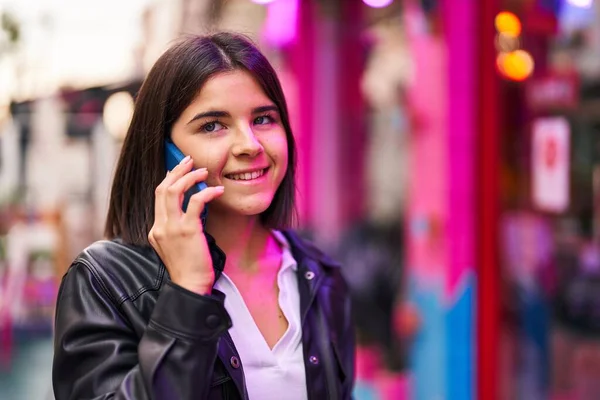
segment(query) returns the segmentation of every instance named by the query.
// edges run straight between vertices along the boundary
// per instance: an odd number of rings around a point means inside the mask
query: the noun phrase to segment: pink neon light
[[[393,1],[394,0],[363,0],[364,3],[369,6],[375,8],[381,8],[389,6]]]
[[[297,24],[299,0],[279,0],[268,5],[267,18],[263,30],[263,34],[268,43],[277,47],[289,44],[295,40],[297,35]]]

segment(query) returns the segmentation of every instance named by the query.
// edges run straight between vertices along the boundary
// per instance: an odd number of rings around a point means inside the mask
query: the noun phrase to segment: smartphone
[[[185,157],[178,147],[170,140],[165,140],[165,166],[167,171],[173,170]],[[184,196],[182,206],[183,211],[186,212],[191,196],[208,187],[205,182],[198,182],[183,194]],[[205,226],[207,214],[207,206],[206,204],[200,216],[203,226]]]

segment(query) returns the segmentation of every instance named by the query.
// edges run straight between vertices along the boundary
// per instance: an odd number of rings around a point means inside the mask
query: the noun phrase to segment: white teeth
[[[256,179],[264,174],[264,170],[259,170],[261,171],[257,171],[239,174],[229,175],[229,178],[235,180],[249,180]]]

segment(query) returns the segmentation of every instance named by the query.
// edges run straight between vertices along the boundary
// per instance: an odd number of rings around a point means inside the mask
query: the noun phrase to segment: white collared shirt
[[[223,272],[213,287],[225,294],[225,307],[231,318],[233,325],[229,332],[239,354],[243,366],[249,400],[307,400],[307,393],[303,351],[300,306],[297,272],[298,265],[292,254],[288,241],[281,232],[273,231],[275,237],[283,248],[282,261],[277,277],[279,292],[279,305],[288,322],[288,329],[271,350],[252,317],[239,291],[231,279]]]

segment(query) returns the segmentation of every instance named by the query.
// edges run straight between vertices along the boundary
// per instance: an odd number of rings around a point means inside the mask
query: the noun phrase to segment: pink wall
[[[448,218],[447,200],[448,186],[447,134],[446,123],[447,96],[446,61],[445,44],[441,39],[426,32],[420,10],[408,2],[405,17],[410,46],[410,53],[413,59],[415,73],[412,86],[408,93],[409,111],[412,115],[413,123],[411,138],[411,152],[408,210],[408,264],[417,278],[427,281],[431,278],[442,279],[446,272],[447,258],[447,244],[443,229]]]
[[[289,66],[297,80],[297,100],[293,115],[293,124],[298,146],[298,189],[299,195],[298,202],[302,224],[314,230],[320,242],[333,244],[340,233],[349,222],[362,217],[364,190],[364,124],[365,112],[360,87],[364,56],[360,34],[356,28],[361,23],[363,4],[358,2],[342,2],[341,17],[324,11],[324,5],[314,0],[300,1],[297,11],[297,33],[287,50]]]
[[[452,0],[446,0],[441,11],[444,16],[445,25],[444,30],[448,51],[447,71],[448,75],[448,117],[447,124],[448,132],[446,142],[447,146],[449,183],[448,200],[448,223],[444,234],[451,239],[449,246],[449,262],[446,286],[449,299],[453,298],[464,284],[463,280],[474,274],[476,252],[475,245],[476,185],[474,177],[474,168],[476,157],[476,104],[477,72],[476,49],[477,31],[474,2],[465,1],[459,2]]]

